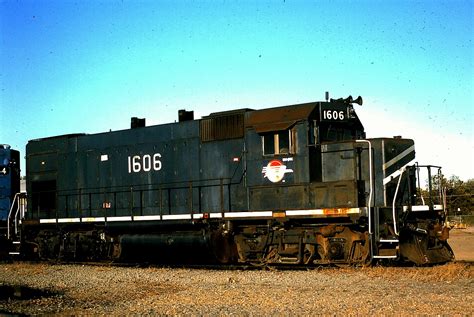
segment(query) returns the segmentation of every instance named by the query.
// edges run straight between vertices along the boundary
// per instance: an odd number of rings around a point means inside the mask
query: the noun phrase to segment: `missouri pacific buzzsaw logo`
[[[288,169],[286,165],[284,165],[281,161],[277,160],[271,160],[267,165],[262,168],[262,173],[264,174],[264,178],[268,178],[271,182],[276,183],[282,181],[286,173],[292,173],[293,171],[292,169]]]

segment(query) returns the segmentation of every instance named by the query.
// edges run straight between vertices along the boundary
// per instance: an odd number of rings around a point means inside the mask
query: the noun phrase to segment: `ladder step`
[[[280,260],[281,263],[299,263],[298,258],[292,257],[281,257]]]
[[[395,248],[379,248],[378,250],[378,254],[376,255],[383,256],[396,256],[398,253],[399,248],[397,244]]]

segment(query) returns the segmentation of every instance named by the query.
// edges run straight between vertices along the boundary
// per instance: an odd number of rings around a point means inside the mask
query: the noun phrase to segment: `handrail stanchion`
[[[7,239],[9,240],[11,236],[11,232],[10,234],[11,228],[10,220],[12,217],[13,210],[16,202],[16,208],[17,206],[14,216],[14,222],[15,236],[18,232],[18,215],[22,207],[24,209],[24,205],[21,199],[23,198],[24,194],[25,193],[16,193],[11,204],[7,219]],[[25,215],[24,214],[24,211],[22,211],[21,216]]]
[[[372,146],[370,141],[368,140],[356,140],[356,143],[366,143],[368,144],[369,154],[368,152],[369,160],[369,185],[370,189],[369,189],[368,210],[369,230],[369,234],[372,234],[372,219],[371,210],[373,191],[373,187],[372,158]]]
[[[399,235],[397,224],[396,213],[395,207],[396,201],[398,194],[398,192],[402,178],[406,168],[404,167],[403,167],[399,176],[398,175],[399,178],[395,192],[392,204],[392,213],[394,229],[394,232],[396,236],[400,236]]]

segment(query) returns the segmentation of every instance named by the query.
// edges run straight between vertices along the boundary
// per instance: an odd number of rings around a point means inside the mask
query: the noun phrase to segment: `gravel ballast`
[[[54,292],[52,296],[30,299],[0,298],[0,312],[17,314],[102,315],[206,315],[214,316],[229,315],[245,316],[272,315],[318,315],[322,314],[393,315],[405,314],[428,315],[470,315],[474,313],[473,302],[474,286],[473,279],[474,271],[470,263],[454,263],[431,267],[316,268],[307,270],[212,270],[181,268],[141,268],[77,265],[53,265],[41,263],[16,263],[12,264],[0,264],[0,285],[14,285]]]

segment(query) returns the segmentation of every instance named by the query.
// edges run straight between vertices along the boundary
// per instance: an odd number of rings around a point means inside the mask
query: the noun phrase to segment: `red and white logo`
[[[268,178],[271,182],[276,183],[282,181],[286,173],[292,173],[293,171],[292,169],[288,169],[286,165],[284,165],[281,161],[277,160],[271,160],[267,165],[262,168],[262,173],[264,174],[264,178]]]

